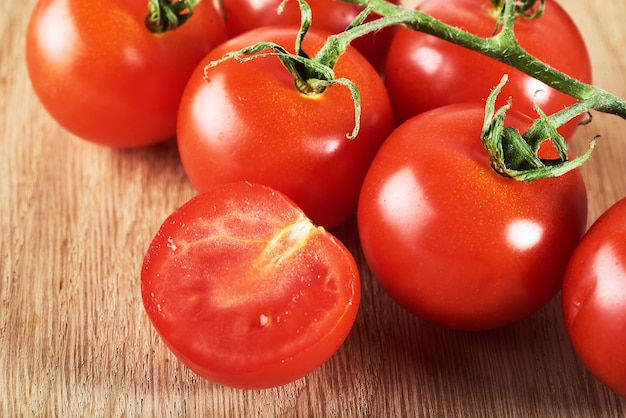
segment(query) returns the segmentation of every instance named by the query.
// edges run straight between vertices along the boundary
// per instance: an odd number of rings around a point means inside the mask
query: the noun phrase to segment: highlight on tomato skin
[[[141,288],[144,307],[152,323],[166,345],[191,370],[212,382],[231,387],[253,389],[267,388],[288,384],[315,370],[336,352],[348,335],[356,318],[360,297],[359,270],[350,252],[338,239],[321,227],[316,227],[290,199],[271,188],[247,182],[238,182],[219,186],[193,198],[171,214],[163,223],[147,250],[141,271]]]

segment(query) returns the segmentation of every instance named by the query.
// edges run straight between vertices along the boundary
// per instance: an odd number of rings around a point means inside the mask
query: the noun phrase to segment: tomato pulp
[[[456,104],[426,112],[407,121],[394,131],[380,149],[364,181],[358,208],[358,228],[366,260],[378,282],[400,304],[416,315],[443,326],[465,330],[481,330],[499,327],[521,320],[541,308],[558,292],[568,259],[586,228],[587,200],[584,183],[578,170],[560,177],[524,183],[501,176],[490,166],[489,157],[480,140],[485,108],[480,104]],[[510,111],[506,122],[520,130],[526,129],[529,119]]]
[[[359,273],[353,258],[344,245],[321,227],[316,227],[286,196],[268,187],[242,182],[220,186],[187,202],[166,219],[148,248],[141,272],[142,296],[146,312],[163,340],[178,358],[197,374],[219,384],[242,388],[266,388],[286,384],[311,372],[335,353],[347,336],[356,317],[360,295]]]

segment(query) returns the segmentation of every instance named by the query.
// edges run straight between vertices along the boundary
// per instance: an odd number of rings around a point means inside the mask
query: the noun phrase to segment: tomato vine
[[[543,0],[492,0],[492,4],[500,11],[500,17],[491,37],[481,37],[444,23],[418,10],[408,9],[385,0],[344,0],[364,7],[363,11],[345,31],[329,36],[325,45],[314,57],[310,57],[298,48],[310,25],[310,11],[304,0],[298,0],[302,10],[301,37],[297,40],[297,54],[288,54],[282,46],[265,43],[260,43],[225,56],[223,60],[235,58],[241,61],[247,60],[246,56],[258,57],[276,54],[294,76],[299,89],[308,94],[320,94],[331,84],[339,83],[349,87],[355,101],[355,128],[348,138],[354,138],[358,134],[360,109],[358,91],[350,81],[345,79],[335,80],[332,70],[338,59],[352,41],[366,34],[394,25],[403,25],[413,30],[423,32],[472,50],[506,64],[527,74],[553,88],[578,100],[576,104],[550,115],[546,115],[538,108],[539,117],[528,131],[514,141],[502,134],[499,139],[500,145],[493,145],[493,132],[499,132],[509,135],[511,131],[498,128],[487,129],[492,137],[483,141],[491,146],[490,150],[499,172],[523,181],[558,176],[584,163],[593,148],[594,138],[587,153],[573,160],[568,159],[567,146],[556,133],[555,128],[580,115],[593,110],[615,115],[626,119],[626,101],[602,89],[580,81],[552,67],[526,51],[517,41],[514,30],[514,23],[518,17],[531,18],[540,18],[545,5]],[[151,10],[168,5],[166,16],[177,15],[179,25],[192,15],[194,1],[150,0]],[[556,146],[561,158],[553,161],[540,160],[534,153],[542,142],[549,138]],[[365,18],[372,12],[382,17],[365,22]],[[503,148],[513,150],[509,152],[496,151]],[[490,118],[495,124],[500,118]],[[272,52],[262,52],[269,48]],[[210,65],[218,65],[221,60]]]

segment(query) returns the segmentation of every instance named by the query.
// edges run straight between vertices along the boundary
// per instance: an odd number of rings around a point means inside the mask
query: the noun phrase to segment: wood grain
[[[139,150],[114,150],[85,143],[60,129],[39,105],[30,88],[23,57],[27,13],[35,0],[27,0],[18,7],[5,2],[0,16],[1,42],[0,81],[0,278],[0,416],[160,416],[314,416],[535,417],[626,417],[626,402],[595,381],[575,356],[565,333],[557,297],[539,313],[513,326],[487,333],[459,333],[432,326],[404,312],[381,291],[362,260],[353,221],[334,232],[347,243],[362,266],[363,303],[354,328],[342,349],[317,371],[290,385],[265,391],[244,391],[219,387],[199,378],[182,366],[161,343],[142,310],[139,287],[139,268],[145,249],[164,217],[195,193],[184,175],[173,142]],[[583,31],[593,58],[596,85],[626,98],[626,56],[622,53],[625,40],[626,1],[560,0]],[[596,114],[593,123],[580,129],[572,143],[575,151],[582,151],[592,136],[603,135],[592,160],[583,169],[589,193],[590,223],[620,197],[626,196],[626,120]]]

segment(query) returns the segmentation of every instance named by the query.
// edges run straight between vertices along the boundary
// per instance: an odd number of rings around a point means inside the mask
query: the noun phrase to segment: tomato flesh
[[[243,182],[225,185],[194,198],[172,214],[163,224],[147,251],[142,271],[142,294],[146,311],[165,343],[191,369],[203,377],[223,385],[246,388],[264,388],[286,384],[303,376],[318,367],[336,351],[349,333],[356,316],[360,295],[359,274],[354,259],[343,244],[322,228],[316,226],[285,196],[267,187]]]
[[[566,328],[574,348],[585,365],[596,378],[619,395],[626,398],[626,199],[622,199],[606,211],[592,226],[583,238],[572,256],[567,268],[562,289],[562,304]]]

